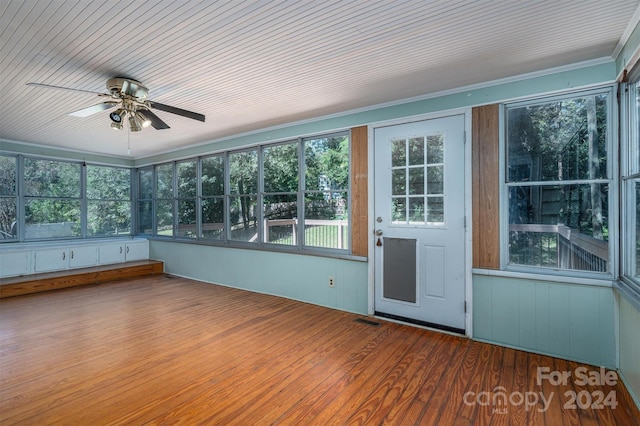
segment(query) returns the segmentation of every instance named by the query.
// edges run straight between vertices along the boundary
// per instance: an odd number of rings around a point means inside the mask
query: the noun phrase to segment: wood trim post
[[[368,126],[359,126],[351,129],[351,230],[352,254],[358,256],[368,256],[368,149]]]
[[[500,208],[499,185],[499,104],[482,106],[472,108],[472,177],[473,239],[473,268],[500,269]]]

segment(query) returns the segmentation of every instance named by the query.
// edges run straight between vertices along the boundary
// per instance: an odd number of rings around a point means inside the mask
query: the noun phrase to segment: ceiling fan
[[[109,93],[103,93],[65,87],[32,82],[26,84],[31,86],[91,93],[102,97],[111,98],[109,100],[68,114],[77,117],[86,117],[102,111],[117,107],[117,109],[109,114],[112,121],[111,127],[116,130],[122,130],[125,117],[129,116],[129,130],[136,132],[151,125],[157,130],[170,129],[168,125],[150,110],[155,109],[204,122],[204,115],[153,101],[147,99],[148,89],[140,82],[130,78],[116,77],[108,80],[106,86]]]

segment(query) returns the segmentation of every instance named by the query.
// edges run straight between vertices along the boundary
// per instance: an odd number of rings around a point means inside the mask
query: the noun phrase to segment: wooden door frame
[[[369,123],[368,124],[368,175],[368,265],[368,315],[374,315],[375,309],[375,268],[373,255],[375,248],[373,234],[375,228],[374,207],[375,196],[374,177],[375,172],[374,165],[374,138],[375,128],[406,124],[414,122],[447,117],[454,115],[464,115],[465,123],[465,131],[464,164],[465,176],[464,180],[465,190],[464,199],[466,223],[464,242],[465,246],[465,302],[466,306],[465,323],[465,335],[470,338],[473,336],[472,269],[472,190],[472,182],[471,119],[471,108],[459,108],[453,109]]]

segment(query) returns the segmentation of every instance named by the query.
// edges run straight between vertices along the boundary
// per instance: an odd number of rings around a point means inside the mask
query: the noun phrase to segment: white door
[[[377,128],[374,132],[374,185],[375,203],[374,207],[375,233],[374,240],[375,296],[374,300],[376,315],[403,320],[463,333],[465,328],[465,271],[464,140],[465,118],[463,114],[448,117]]]

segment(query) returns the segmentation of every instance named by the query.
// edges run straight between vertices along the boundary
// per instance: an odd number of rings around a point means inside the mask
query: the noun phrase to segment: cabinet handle
[[[74,252],[75,251],[71,250],[71,259],[75,258],[74,257]]]
[[[126,248],[126,252],[128,255],[129,251],[129,246],[127,246]]]
[[[62,256],[62,260],[65,260],[66,258],[66,252],[63,251]]]
[[[120,254],[122,254],[123,251],[121,245],[119,249]]]

